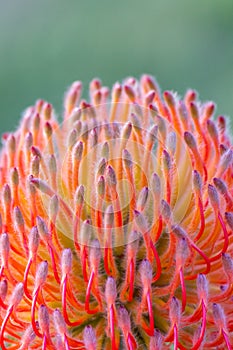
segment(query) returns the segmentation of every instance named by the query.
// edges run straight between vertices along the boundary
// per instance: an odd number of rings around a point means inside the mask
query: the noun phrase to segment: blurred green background
[[[109,0],[15,0],[0,0],[0,132],[12,129],[17,126],[21,112],[38,98],[43,98],[54,104],[58,114],[62,113],[62,102],[64,91],[73,80],[81,79],[87,92],[89,80],[96,76],[101,78],[104,84],[109,85],[130,75],[138,77],[145,72],[155,75],[162,88],[177,90],[181,95],[189,87],[197,89],[202,100],[214,100],[218,106],[217,113],[229,115],[233,118],[233,0],[124,0],[113,1]]]

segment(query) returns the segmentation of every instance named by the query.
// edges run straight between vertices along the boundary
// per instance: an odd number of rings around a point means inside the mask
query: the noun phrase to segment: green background
[[[64,91],[71,82],[78,79],[83,81],[86,94],[89,80],[96,76],[101,78],[104,84],[111,85],[117,80],[121,80],[126,76],[132,75],[138,77],[145,72],[155,76],[163,89],[173,89],[182,95],[187,88],[191,87],[197,89],[202,100],[214,100],[218,106],[217,113],[233,116],[233,0],[144,0],[120,0],[116,1],[106,0],[62,0],[0,0],[0,132],[13,129],[17,126],[21,112],[38,98],[43,98],[54,104],[58,114],[62,113],[62,102]]]

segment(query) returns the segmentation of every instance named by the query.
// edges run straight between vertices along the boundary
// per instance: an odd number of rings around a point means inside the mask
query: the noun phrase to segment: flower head
[[[96,349],[170,349],[172,344],[175,349],[224,348],[231,349],[233,326],[232,298],[233,294],[233,165],[233,150],[226,128],[225,118],[221,116],[213,121],[214,103],[199,103],[196,91],[188,91],[183,100],[170,91],[161,92],[153,77],[144,75],[139,82],[133,78],[126,79],[123,84],[116,83],[110,92],[97,78],[90,83],[90,101],[81,100],[82,83],[74,82],[65,95],[63,123],[59,125],[52,106],[41,99],[27,109],[16,132],[4,134],[0,162],[0,255],[1,259],[0,276],[0,345],[2,349]]]

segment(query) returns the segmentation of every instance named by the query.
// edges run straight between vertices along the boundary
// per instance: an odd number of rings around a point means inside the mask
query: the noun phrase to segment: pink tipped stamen
[[[147,297],[147,304],[149,316],[149,320],[150,326],[148,330],[148,333],[151,337],[154,333],[154,319],[153,315],[152,302],[150,292],[149,290],[147,293],[146,299]]]
[[[137,348],[137,344],[132,334],[129,332],[127,338],[127,344],[128,350],[136,350]]]
[[[25,230],[23,229],[21,233],[22,234],[23,242],[23,246],[25,250],[27,258],[29,256],[29,252],[27,240]]]
[[[178,345],[179,347],[178,340],[178,329],[176,324],[174,324],[174,330],[173,328],[174,334],[174,350],[178,350]]]
[[[74,239],[75,249],[76,247],[77,251],[80,251],[80,245],[78,243],[78,234],[80,227],[80,221],[81,213],[82,209],[81,206],[78,206],[77,210],[76,208],[76,213],[74,221]]]
[[[218,218],[221,226],[223,230],[224,236],[224,245],[222,250],[222,254],[226,252],[229,244],[228,232],[227,231],[226,226],[223,219],[221,214],[219,210],[218,214]]]
[[[95,212],[95,219],[96,227],[98,228],[99,234],[101,231],[101,227],[103,227],[103,221],[101,213],[101,208],[102,200],[99,199],[97,204],[97,208],[98,208]]]
[[[171,202],[171,185],[170,176],[168,173],[166,183],[166,200],[169,205]]]
[[[94,314],[98,312],[99,311],[99,307],[94,308],[96,309],[91,310],[89,306],[90,297],[91,291],[93,284],[95,276],[95,274],[94,270],[92,270],[88,283],[86,294],[85,303],[85,309],[88,314]]]
[[[154,241],[156,243],[159,239],[162,233],[163,226],[163,222],[162,217],[163,216],[159,215],[159,222],[158,227]]]
[[[191,151],[193,151],[194,159],[195,157],[196,168],[203,174],[204,180],[204,182],[205,184],[208,178],[208,175],[206,167],[203,161],[197,148],[196,148]]]
[[[121,207],[118,195],[116,192],[117,197],[116,198],[116,207],[113,209],[115,209],[114,214],[116,227],[122,228],[123,224],[123,219],[121,209]]]
[[[90,309],[89,308],[89,304],[90,296],[92,285],[94,278],[94,270],[92,270],[88,283],[86,294],[85,305],[85,309],[87,312],[88,313],[92,313]]]
[[[112,276],[115,277],[116,273],[114,264],[114,260],[113,255],[112,248],[109,247],[109,246],[105,247],[104,250],[104,264],[105,270],[108,275],[108,276]],[[108,242],[107,244],[108,245]]]
[[[70,348],[67,336],[68,335],[64,334],[64,338],[65,350],[70,350]]]
[[[153,252],[154,257],[157,265],[157,270],[156,274],[153,279],[152,282],[156,282],[160,277],[162,272],[161,263],[159,256],[159,254],[158,254],[156,249],[151,239],[150,240],[150,246]]]
[[[31,223],[31,227],[35,226],[37,214],[36,203],[35,196],[31,196],[30,200],[31,204],[30,217]]]
[[[65,350],[70,350],[70,347],[68,342],[68,338],[66,334],[64,334],[64,338]]]
[[[128,289],[130,290],[126,299],[130,302],[133,300],[134,285],[135,277],[135,267],[134,258],[131,258],[129,263],[127,264],[126,281],[124,285],[123,289],[121,293],[121,299],[122,301],[125,300],[125,294],[127,294]]]
[[[54,241],[56,246],[59,250],[60,252],[62,249],[62,247],[59,241],[58,236],[56,230],[56,225],[54,224],[55,220],[55,218],[53,218],[53,219],[49,221],[49,229],[51,233],[52,238]]]
[[[169,262],[167,268],[166,266],[166,270],[169,270],[172,265],[172,257],[174,256],[176,248],[175,249],[176,245],[176,238],[173,232],[171,231],[170,233],[169,246],[163,257],[166,261],[167,258]]]
[[[106,273],[110,276],[111,274],[111,272],[109,268],[109,249],[110,248],[106,247],[104,249],[104,265]]]
[[[129,269],[129,281],[130,279],[129,288],[129,294],[128,301],[132,301],[133,299],[134,283],[134,269],[135,269],[134,265],[134,261],[135,260],[131,259]]]
[[[186,290],[184,278],[183,268],[181,267],[179,271],[180,280],[182,293],[182,313],[185,309],[186,305]]]
[[[205,184],[208,178],[208,173],[205,165],[203,163],[204,176],[204,180]]]
[[[205,152],[203,156],[204,161],[206,162],[208,158],[209,150],[209,145],[206,137],[204,133],[202,132],[201,131],[201,136],[203,139],[205,145],[204,150],[205,148]]]
[[[31,311],[31,319],[32,327],[36,335],[40,338],[42,338],[42,334],[38,331],[38,329],[35,319],[35,314],[37,299],[40,291],[40,287],[38,287],[33,296]]]
[[[57,265],[55,261],[54,246],[53,248],[52,243],[51,243],[47,246],[49,247],[49,251],[51,259],[53,271],[54,272],[54,276],[58,284],[60,285],[60,278],[58,274],[57,267]]]
[[[31,265],[32,265],[32,259],[31,257],[28,261],[24,274],[24,290],[25,294],[29,300],[32,300],[32,297],[28,290],[27,284],[28,278],[29,273]]]
[[[110,330],[111,338],[112,350],[117,350],[115,336],[115,328],[114,311],[114,307],[115,306],[111,305],[109,310],[109,314]]]
[[[134,350],[134,348],[130,338],[128,338],[127,342],[128,350]]]
[[[86,246],[82,246],[81,249],[81,255],[82,269],[84,280],[87,284],[88,282],[87,270],[88,262],[87,248]]]
[[[132,171],[127,170],[126,172],[129,183],[131,187],[131,196],[130,205],[129,216],[129,220],[133,218],[133,211],[135,210],[136,204],[136,193],[134,177],[133,176]]]
[[[14,309],[13,304],[8,310],[4,319],[1,326],[0,339],[0,343],[2,350],[7,350],[7,349],[4,344],[4,334],[6,327],[8,321],[11,316],[11,315],[13,311],[13,307]]]
[[[47,348],[47,344],[48,346],[47,341],[47,337],[45,333],[43,336],[42,350],[46,350]]]
[[[221,252],[220,252],[213,257],[209,259],[211,263],[212,262],[216,261],[221,258],[222,254],[226,252],[229,244],[229,239],[227,229],[221,214],[219,210],[218,213],[218,219],[222,228],[224,236],[224,244]]]
[[[228,350],[231,350],[232,348],[232,346],[231,346],[229,338],[225,330],[223,328],[222,330],[222,334]]]
[[[201,225],[198,233],[194,240],[194,242],[197,242],[201,237],[204,231],[205,227],[205,221],[203,205],[201,198],[199,196],[198,201],[198,205],[200,213],[200,215]]]
[[[207,310],[204,302],[203,299],[201,303],[202,305],[202,322],[200,335],[196,343],[192,348],[191,350],[198,350],[201,345],[202,342],[204,338],[206,327],[206,318]]]
[[[66,275],[63,282],[62,287],[62,304],[63,316],[67,325],[72,327],[79,326],[83,321],[81,318],[79,321],[73,322],[70,321],[67,312],[67,275]]]

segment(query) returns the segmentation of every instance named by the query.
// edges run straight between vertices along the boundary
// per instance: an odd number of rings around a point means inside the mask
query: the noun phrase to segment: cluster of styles
[[[41,100],[25,111],[17,131],[4,134],[0,160],[0,349],[55,349],[60,350],[135,349],[233,349],[233,148],[226,130],[225,118],[220,116],[213,120],[215,105],[211,102],[200,104],[195,91],[189,89],[183,99],[171,91],[161,93],[155,80],[146,74],[139,80],[128,78],[121,84],[116,82],[111,91],[97,79],[91,81],[89,89],[89,102],[81,98],[82,82],[74,82],[65,95],[63,122],[59,124],[51,104]]]

